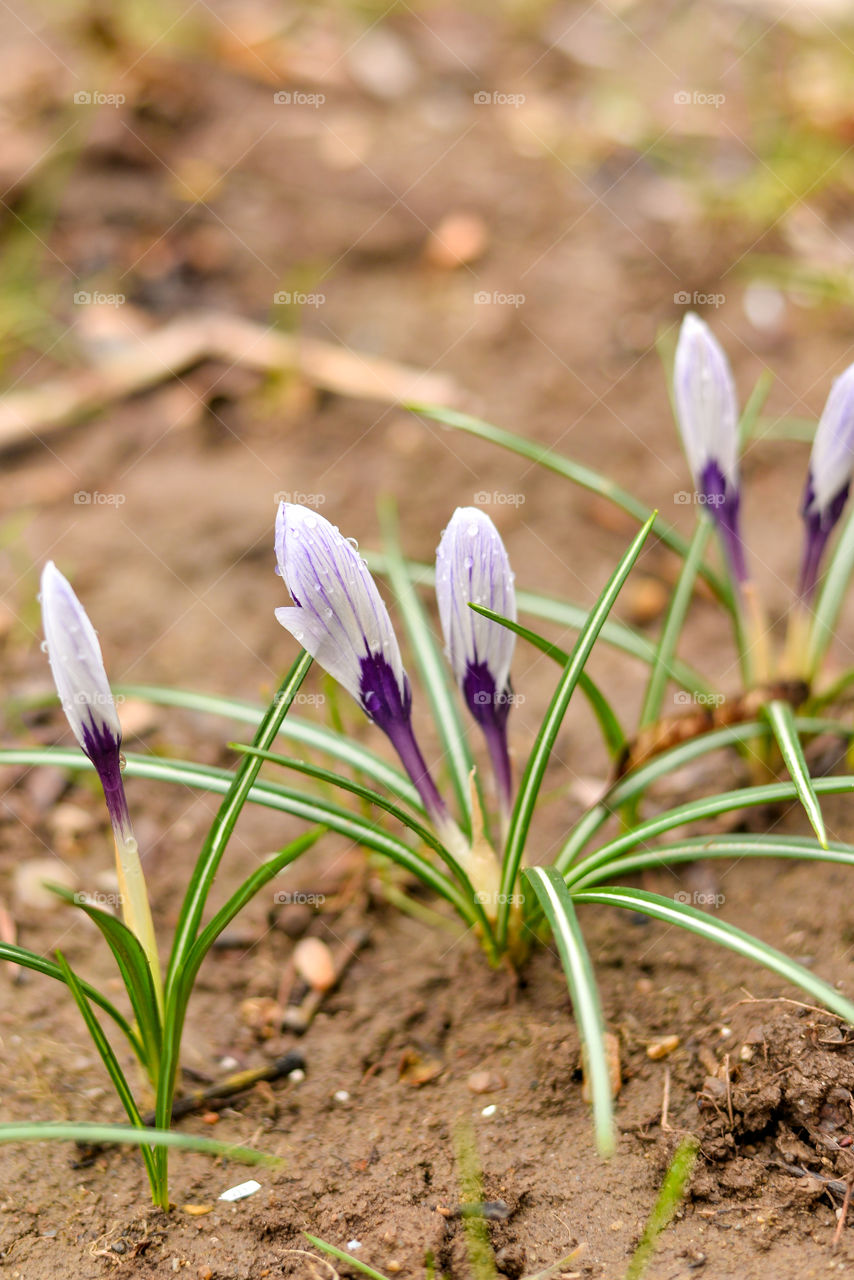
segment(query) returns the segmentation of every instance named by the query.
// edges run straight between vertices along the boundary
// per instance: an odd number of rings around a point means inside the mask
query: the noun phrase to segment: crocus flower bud
[[[141,863],[128,811],[121,770],[121,728],[95,630],[71,586],[52,562],[46,564],[42,574],[40,599],[48,657],[63,710],[79,744],[94,766],[102,783],[116,847],[118,877],[125,922],[142,944],[150,965],[159,1000],[162,996],[156,943]]]
[[[740,584],[747,579],[743,546],[739,532],[738,411],[734,383],[726,355],[706,324],[695,313],[689,312],[684,317],[677,346],[674,373],[674,391],[678,421],[686,454],[699,500],[707,506],[717,525],[734,576]]]
[[[511,792],[510,764],[507,740],[507,721],[512,700],[509,673],[516,637],[510,630],[470,609],[469,602],[479,604],[514,621],[516,617],[514,579],[504,545],[490,517],[479,508],[457,508],[443,534],[436,555],[436,590],[440,617],[448,658],[469,710],[482,729],[492,761],[502,808],[508,811]]]
[[[812,598],[817,584],[820,563],[827,541],[845,506],[854,469],[854,365],[851,365],[833,384],[818,425],[811,454],[801,512],[807,528],[800,582],[800,597],[807,602]]]
[[[449,845],[464,842],[434,784],[414,736],[411,720],[411,690],[389,615],[370,572],[354,546],[329,521],[307,507],[282,502],[276,521],[276,552],[279,570],[295,606],[276,609],[276,618],[329,674],[348,690],[369,717],[389,736],[438,830]]]
[[[41,606],[48,658],[63,710],[79,745],[94,765],[103,786],[111,820],[123,828],[128,827],[128,814],[120,767],[121,727],[104,665],[97,635],[84,609],[67,580],[51,561],[45,565],[41,580]]]

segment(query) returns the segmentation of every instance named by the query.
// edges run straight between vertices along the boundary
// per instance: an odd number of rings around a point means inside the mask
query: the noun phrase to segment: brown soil
[[[731,273],[765,228],[707,217],[699,200],[680,205],[654,137],[675,127],[683,161],[697,140],[671,110],[672,86],[652,54],[672,40],[697,63],[696,39],[638,5],[638,29],[606,21],[599,34],[613,57],[607,73],[560,49],[574,10],[517,20],[444,9],[384,23],[416,68],[412,86],[392,100],[370,93],[346,61],[363,19],[351,14],[305,18],[293,40],[255,37],[248,17],[223,7],[194,50],[117,31],[106,16],[37,22],[38,40],[6,16],[6,47],[27,73],[12,119],[36,158],[69,119],[77,152],[40,239],[48,244],[33,284],[56,326],[41,343],[24,333],[8,355],[8,382],[32,386],[85,355],[95,315],[71,302],[78,287],[126,295],[126,304],[97,313],[101,342],[206,304],[264,320],[280,287],[326,295],[297,319],[314,336],[454,375],[482,415],[602,468],[687,530],[691,517],[672,496],[688,486],[653,339],[678,320],[675,291],[726,292],[712,319],[730,350],[743,398],[766,361],[781,375],[770,401],[776,413],[816,414],[849,340],[837,311],[787,309],[776,330],[755,331],[742,310],[744,282]],[[369,937],[305,1037],[306,1079],[259,1087],[209,1126],[199,1117],[180,1125],[282,1154],[283,1171],[258,1173],[259,1193],[230,1207],[216,1197],[253,1173],[191,1154],[172,1157],[172,1213],[151,1211],[137,1155],[107,1150],[85,1165],[69,1146],[1,1149],[0,1257],[13,1278],[187,1275],[215,1280],[318,1274],[295,1253],[310,1230],[390,1274],[424,1276],[428,1253],[449,1278],[468,1275],[453,1138],[461,1120],[472,1121],[488,1200],[505,1200],[510,1216],[489,1226],[503,1275],[533,1274],[583,1244],[568,1274],[621,1277],[681,1134],[697,1133],[702,1149],[689,1197],[647,1273],[655,1280],[821,1276],[854,1264],[849,1230],[832,1250],[840,1183],[852,1173],[854,1062],[846,1031],[760,970],[672,931],[600,909],[582,914],[623,1065],[617,1156],[605,1165],[595,1155],[581,1090],[577,1039],[558,959],[544,947],[518,978],[488,968],[471,939],[402,915],[384,903],[381,872],[331,839],[287,883],[327,894],[317,915],[270,922],[270,900],[254,903],[235,927],[237,946],[213,955],[202,972],[187,1028],[185,1066],[206,1077],[268,1061],[296,1039],[254,1024],[286,986],[293,937],[302,928],[333,938],[358,917]],[[271,612],[283,597],[272,571],[271,529],[277,492],[304,493],[365,546],[377,545],[376,499],[397,497],[407,552],[428,559],[453,507],[487,491],[522,586],[590,602],[630,538],[633,524],[549,475],[478,443],[415,422],[400,410],[319,395],[304,385],[211,364],[3,460],[4,686],[16,696],[50,690],[34,602],[39,567],[49,555],[70,573],[100,632],[113,679],[159,682],[263,699],[294,652]],[[5,771],[0,829],[0,888],[25,944],[49,954],[59,944],[79,971],[115,991],[115,979],[93,929],[69,914],[16,905],[11,886],[18,863],[58,853],[83,887],[97,886],[111,859],[97,795],[87,782],[46,771]],[[46,979],[0,977],[3,1118],[121,1119],[77,1014]],[[649,880],[651,889],[722,892],[721,914],[850,989],[849,879],[842,869],[743,863]],[[804,448],[762,443],[746,455],[747,535],[772,617],[788,606]],[[216,801],[132,781],[128,790],[164,938]],[[606,767],[584,708],[573,706],[550,769],[534,844],[547,860]],[[126,708],[134,717],[127,746],[224,764],[235,726],[197,716]],[[483,259],[454,272],[429,264],[423,246],[444,215],[461,210],[481,216],[488,236]],[[683,654],[732,692],[738,679],[725,623],[706,600],[697,600]],[[523,760],[553,683],[553,668],[520,647],[515,668],[514,749]],[[297,827],[254,811],[245,815],[222,871],[218,897]],[[624,140],[595,116],[595,86],[631,84],[642,56],[644,125]],[[747,90],[731,80],[715,146],[722,174],[753,139]],[[644,686],[636,664],[600,650],[592,664],[629,725]],[[4,741],[58,742],[64,732],[55,712],[9,716]],[[72,92],[100,84],[128,100],[76,121],[67,114]],[[635,578],[669,588],[675,561],[658,543],[645,553]],[[327,95],[322,111],[271,104],[282,82]],[[472,93],[523,85],[525,104],[484,110]],[[852,835],[850,807],[844,799],[825,807],[833,839]],[[435,1062],[436,1077],[415,1087],[401,1070],[413,1060]],[[477,290],[526,296],[521,306],[473,304]],[[23,159],[9,200],[26,212],[29,188]],[[636,618],[645,600],[632,584],[617,611]],[[669,1035],[680,1041],[668,1058],[652,1061],[646,1049]],[[766,231],[767,248],[787,254],[786,222]],[[493,1072],[492,1088],[475,1096],[467,1082],[476,1070]],[[733,33],[717,32],[714,56],[725,68]],[[351,707],[341,706],[351,731],[377,743]],[[77,492],[119,495],[122,501],[74,503]],[[735,786],[735,764],[721,760],[715,779]],[[661,1125],[666,1075],[670,1074],[669,1127]]]

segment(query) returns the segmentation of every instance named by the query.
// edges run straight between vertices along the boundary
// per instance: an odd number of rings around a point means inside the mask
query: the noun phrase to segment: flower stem
[[[116,851],[117,874],[124,921],[140,942],[149,964],[160,1016],[164,1015],[163,986],[156,940],[148,895],[137,841],[133,833],[122,786],[120,805],[115,804],[115,796],[107,797]]]

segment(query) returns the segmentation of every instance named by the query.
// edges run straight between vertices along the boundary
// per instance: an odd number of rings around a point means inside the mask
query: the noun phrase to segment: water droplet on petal
[[[45,639],[41,643],[40,648],[43,653],[49,653],[49,648],[48,643]]]
[[[312,516],[307,516],[304,521],[305,527],[311,529],[315,528],[317,525],[317,521],[316,517]]]
[[[344,540],[348,543],[356,550],[358,550],[358,541],[353,537],[349,537]]]
[[[127,765],[126,757],[123,752],[119,752],[119,767],[121,772],[125,772]]]
[[[467,528],[467,533],[469,537],[476,537],[478,532],[478,526],[474,523],[470,523]]]

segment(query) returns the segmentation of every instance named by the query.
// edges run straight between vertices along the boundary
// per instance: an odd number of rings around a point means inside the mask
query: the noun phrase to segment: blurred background
[[[632,524],[601,502],[494,448],[418,420],[395,403],[401,391],[451,402],[608,472],[687,531],[695,513],[678,496],[691,486],[671,418],[663,360],[689,306],[705,317],[731,356],[742,403],[765,368],[775,375],[761,430],[745,454],[746,527],[757,574],[773,615],[788,608],[800,540],[796,511],[806,462],[808,425],[852,354],[854,200],[853,22],[844,3],[549,2],[512,4],[195,2],[50,0],[0,11],[0,446],[3,450],[0,629],[11,678],[47,674],[38,651],[37,571],[49,555],[71,576],[103,636],[115,680],[165,680],[256,696],[270,687],[294,648],[271,615],[285,594],[273,575],[272,524],[279,495],[311,503],[366,547],[378,545],[376,499],[396,498],[406,552],[428,560],[455,504],[483,502],[505,535],[521,586],[592,600],[632,533]],[[678,566],[654,545],[619,610],[639,626],[656,625]],[[692,634],[715,679],[736,680],[724,622],[702,604]],[[612,678],[632,698],[636,676],[621,665]]]

